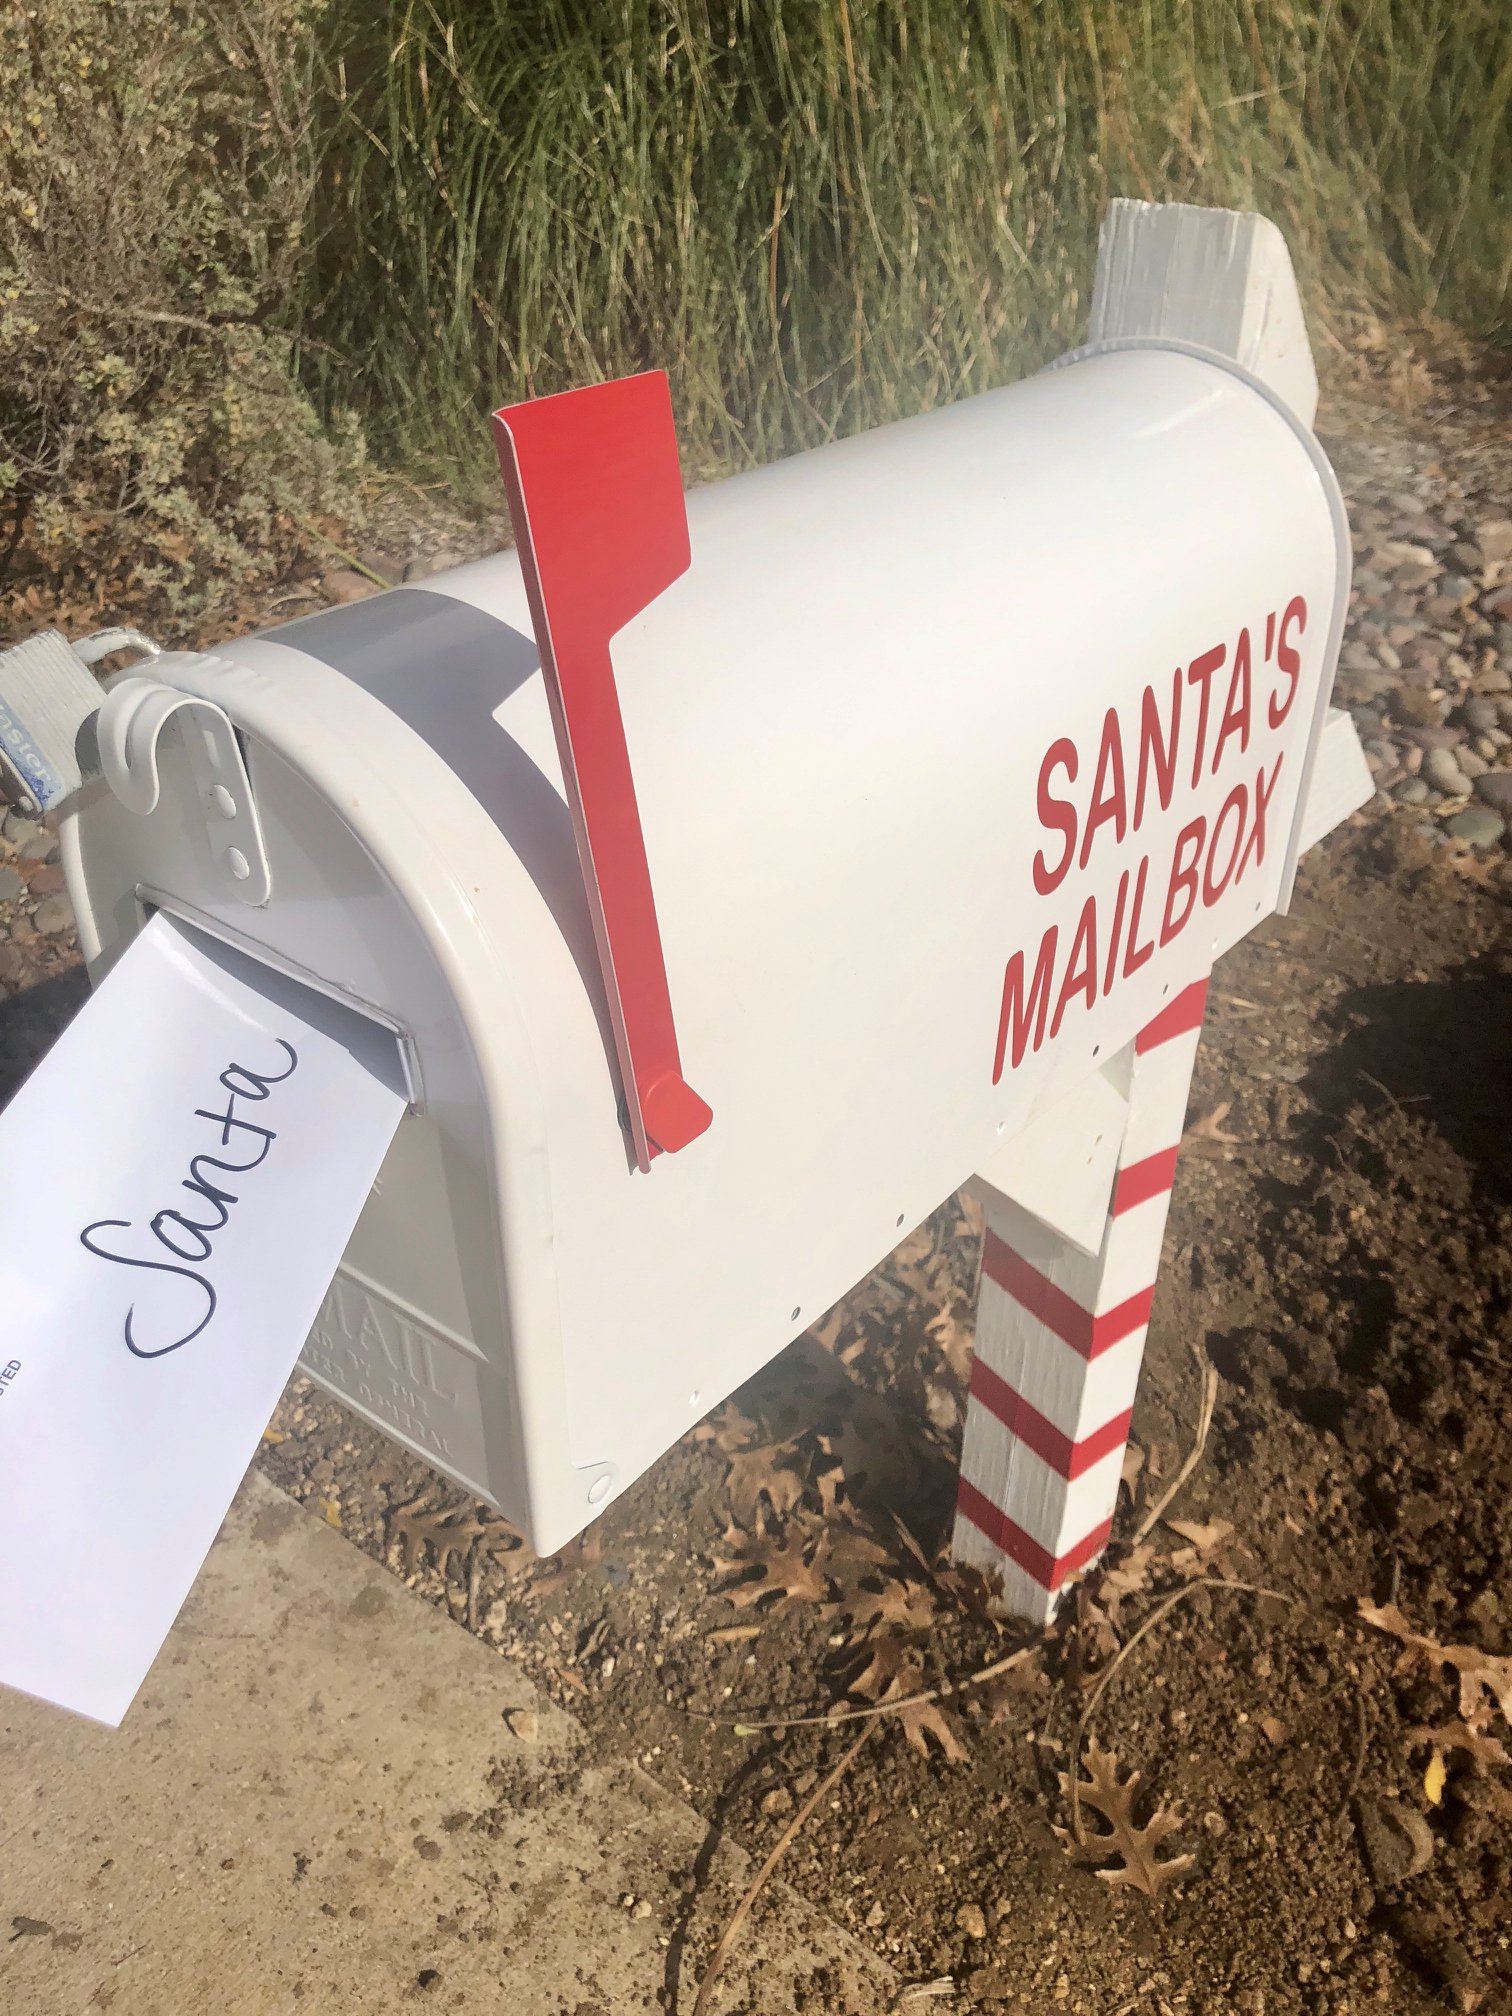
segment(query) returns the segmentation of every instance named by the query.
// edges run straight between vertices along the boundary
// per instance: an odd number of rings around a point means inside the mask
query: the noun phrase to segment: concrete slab
[[[629,1763],[588,1763],[582,1729],[515,1670],[255,1474],[246,1481],[191,1599],[121,1731],[110,1732],[12,1695],[0,1695],[0,2008],[9,2016],[272,2016],[411,2016],[426,2009],[531,2016],[618,2016],[625,2010],[691,2011],[700,1965],[752,1872],[744,1854],[719,1845],[693,1899],[685,1893],[708,1831],[698,1816]],[[714,2001],[719,2011],[883,2013],[898,1993],[888,1968],[777,1884],[765,1893]],[[521,1709],[539,1718],[534,1742],[510,1731]]]

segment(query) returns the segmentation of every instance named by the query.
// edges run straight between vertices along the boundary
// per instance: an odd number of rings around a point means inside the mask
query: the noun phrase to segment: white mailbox
[[[1140,1033],[1193,1021],[1213,961],[1288,899],[1299,850],[1370,789],[1347,723],[1324,724],[1349,584],[1350,542],[1336,482],[1311,430],[1311,368],[1284,249],[1262,220],[1123,205],[1105,239],[1091,345],[1031,380],[698,491],[682,503],[664,379],[642,378],[512,410],[498,424],[519,549],[202,654],[169,654],[116,680],[97,723],[101,773],[66,804],[63,856],[91,971],[101,977],[153,911],[166,911],[396,1032],[413,1097],[303,1353],[307,1373],[522,1526],[542,1552],[561,1546],[705,1412],[820,1316],[952,1190],[977,1177],[998,1213],[1034,1221],[1053,1252],[1021,1236],[1013,1306],[1072,1348],[1074,1378],[984,1365],[972,1409],[992,1437],[962,1511],[1016,1608],[1039,1608],[1101,1542],[1126,1404],[1093,1421],[1098,1340],[1131,1294],[1101,1247],[1128,1169],[1175,1156],[1189,1058],[1140,1141]],[[1065,1315],[1079,1263],[1094,1268],[1085,1334]],[[1116,1215],[1165,1198],[1147,1169]]]

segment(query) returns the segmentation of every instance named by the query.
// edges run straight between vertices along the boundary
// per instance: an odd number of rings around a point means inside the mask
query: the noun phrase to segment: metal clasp
[[[103,702],[96,725],[101,772],[113,793],[127,809],[143,817],[152,813],[160,801],[159,737],[172,720],[189,764],[211,860],[222,879],[225,892],[252,906],[266,904],[271,892],[271,878],[262,830],[239,740],[229,716],[216,704],[153,679],[129,677],[118,680]]]

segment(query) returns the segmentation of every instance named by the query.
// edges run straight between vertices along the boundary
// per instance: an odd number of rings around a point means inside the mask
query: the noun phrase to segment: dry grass
[[[1111,193],[1260,207],[1287,229],[1316,313],[1430,312],[1488,332],[1503,322],[1512,260],[1512,18],[1504,0],[599,0],[342,0],[327,22],[334,130],[315,222],[320,241],[311,326],[352,361],[314,360],[390,456],[486,476],[485,404],[654,363],[671,369],[692,468],[741,466],[979,389],[1031,366],[1080,335],[1097,218]]]

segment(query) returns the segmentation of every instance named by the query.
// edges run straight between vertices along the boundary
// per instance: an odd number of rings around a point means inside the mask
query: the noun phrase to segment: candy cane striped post
[[[1108,1068],[1128,1099],[1128,1116],[1100,1250],[1089,1254],[1000,1194],[988,1198],[974,1355],[952,1553],[1001,1585],[1000,1607],[1007,1613],[1048,1622],[1066,1583],[1098,1557],[1109,1539],[1207,992],[1202,980],[1179,994]]]

